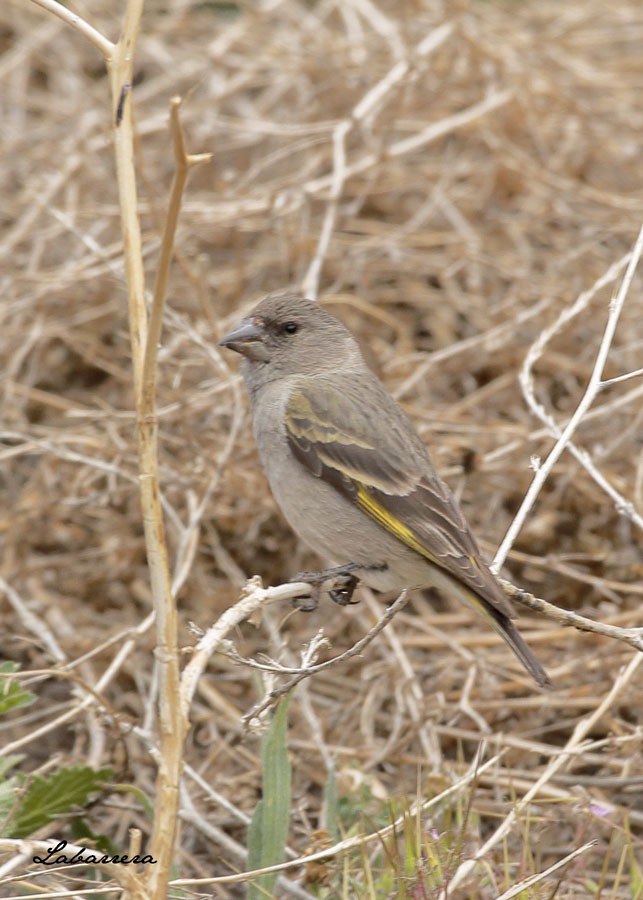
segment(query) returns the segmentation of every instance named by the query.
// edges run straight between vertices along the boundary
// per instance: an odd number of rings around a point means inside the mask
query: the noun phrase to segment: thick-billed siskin
[[[474,607],[494,626],[538,684],[545,685],[550,681],[513,624],[514,610],[483,559],[472,533],[453,495],[437,474],[425,448],[406,415],[366,365],[357,344],[348,330],[322,306],[289,291],[268,295],[237,328],[223,338],[221,344],[243,355],[242,372],[250,398],[255,439],[274,497],[294,531],[315,551],[337,564],[354,564],[354,575],[376,590],[387,591],[434,586]]]

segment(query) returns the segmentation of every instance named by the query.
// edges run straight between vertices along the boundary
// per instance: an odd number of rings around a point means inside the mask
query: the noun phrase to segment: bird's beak
[[[246,319],[220,340],[218,344],[241,354],[249,359],[265,362],[269,360],[269,354],[265,342],[265,331],[251,319]]]

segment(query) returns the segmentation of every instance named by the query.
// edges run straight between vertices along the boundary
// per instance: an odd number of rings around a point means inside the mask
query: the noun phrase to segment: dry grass
[[[517,379],[527,351],[545,327],[631,248],[643,218],[642,150],[643,14],[636,0],[525,4],[412,2],[358,3],[196,4],[150,0],[143,19],[133,92],[145,262],[151,285],[172,172],[167,106],[172,94],[184,96],[183,119],[191,150],[212,150],[214,161],[191,174],[179,230],[162,343],[158,397],[162,486],[184,647],[194,644],[189,622],[206,629],[235,600],[249,575],[274,585],[316,562],[294,539],[276,510],[259,470],[231,358],[218,352],[215,340],[251,300],[285,284],[317,281],[310,262],[318,256],[320,294],[363,341],[370,361],[411,415],[491,558],[531,482],[530,457],[546,457],[553,440],[528,408]],[[3,745],[18,741],[25,771],[80,762],[116,768],[118,781],[134,783],[152,798],[156,769],[144,739],[125,725],[153,728],[153,632],[139,633],[93,704],[35,741],[33,732],[70,710],[100,681],[129,634],[151,610],[140,510],[127,311],[106,75],[96,50],[64,24],[23,0],[11,0],[0,9],[2,136],[2,269],[1,576],[13,591],[1,595],[0,653],[29,671],[73,663],[79,684],[51,673],[31,683],[39,704],[1,723]],[[465,774],[482,738],[502,757],[478,781],[463,828],[463,848],[443,883],[507,821],[473,878],[450,890],[448,898],[493,897],[594,839],[598,844],[531,890],[532,897],[632,897],[630,846],[641,861],[643,833],[643,690],[631,647],[525,616],[521,627],[555,683],[552,693],[539,695],[500,642],[469,612],[442,601],[434,612],[420,596],[358,657],[316,675],[292,701],[289,738],[295,775],[289,846],[298,854],[322,842],[321,801],[332,757],[349,820],[369,832],[386,798],[401,803],[436,792]],[[614,625],[641,625],[641,529],[568,452],[558,461],[507,560],[511,580],[553,603]],[[182,828],[175,863],[181,877],[219,876],[243,869],[246,828],[260,788],[259,737],[242,729],[241,718],[258,699],[254,672],[217,655],[195,694],[185,758],[228,807],[186,776],[194,816]],[[643,515],[641,379],[631,379],[603,390],[574,438],[637,515]],[[536,397],[562,426],[573,413],[592,371],[612,289],[607,286],[547,344],[534,372]],[[272,605],[257,628],[246,622],[233,637],[244,658],[265,653],[291,664],[322,625],[336,655],[372,628],[381,608],[367,600],[348,611],[328,605],[310,617]],[[626,300],[605,373],[610,378],[642,367],[643,325],[640,276]],[[124,851],[130,825],[150,830],[141,804],[113,796],[86,817]],[[119,32],[120,3],[89,0],[77,9],[111,39]],[[552,770],[579,723],[588,719],[587,737]],[[422,821],[425,836],[443,830],[448,804]],[[414,49],[439,25],[450,26],[439,47]],[[383,93],[365,113],[359,102],[387,75]],[[360,856],[348,896],[362,896],[363,864]],[[220,885],[216,897],[237,897],[241,888]],[[318,247],[324,222],[333,229],[327,246]],[[620,669],[629,666],[620,690],[610,695]],[[519,803],[545,773],[533,802]],[[322,874],[341,878],[337,859]],[[480,115],[461,114],[492,98]],[[427,130],[456,116],[439,134]],[[41,836],[61,835],[60,821]]]

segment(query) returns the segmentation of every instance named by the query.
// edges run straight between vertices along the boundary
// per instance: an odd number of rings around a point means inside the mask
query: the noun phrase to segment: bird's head
[[[272,293],[264,298],[238,326],[221,339],[220,345],[240,353],[244,357],[243,374],[250,387],[256,387],[279,378],[297,375],[312,375],[364,364],[356,342],[342,323],[316,302],[291,292]]]

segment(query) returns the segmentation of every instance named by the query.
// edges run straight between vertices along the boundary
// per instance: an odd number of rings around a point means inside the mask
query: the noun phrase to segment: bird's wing
[[[516,614],[481,558],[475,540],[452,494],[436,473],[416,432],[397,403],[387,394],[374,376],[369,372],[365,378],[359,376],[305,379],[291,392],[284,419],[287,437],[294,455],[313,475],[331,484],[366,514],[410,548],[449,574],[508,617]]]

